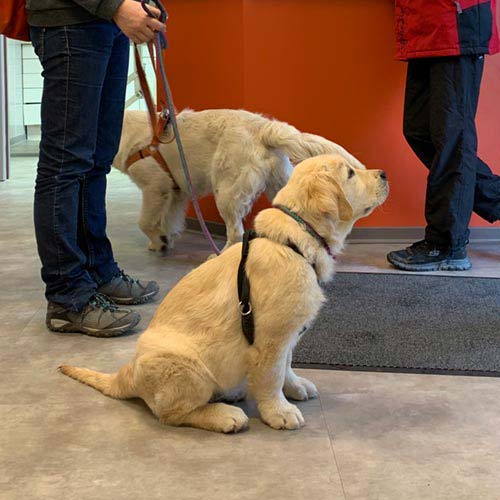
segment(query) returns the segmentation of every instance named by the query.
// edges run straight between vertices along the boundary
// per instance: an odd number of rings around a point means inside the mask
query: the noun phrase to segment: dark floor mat
[[[500,375],[500,279],[439,277],[434,276],[353,273],[338,273],[332,282],[324,289],[328,299],[314,325],[299,344],[294,355],[294,362],[303,365],[313,365],[333,368],[376,369],[385,368],[406,371],[441,372],[470,372]]]

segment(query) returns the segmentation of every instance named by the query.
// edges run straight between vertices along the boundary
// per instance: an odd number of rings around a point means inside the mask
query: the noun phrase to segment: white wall
[[[23,113],[23,88],[22,63],[21,42],[14,40],[7,39],[7,69],[8,91],[8,115],[9,127],[8,134],[11,141],[16,140],[20,138],[24,138],[25,133]]]
[[[40,103],[42,87],[41,67],[31,45],[13,40],[7,39],[7,69],[8,91],[8,134],[11,144],[24,138],[27,130],[29,139],[39,140],[40,110]],[[135,94],[140,88],[138,79],[132,80],[127,87],[127,108],[147,110],[144,99]],[[141,46],[142,59],[154,99],[156,98],[156,87],[155,74],[146,47]],[[132,47],[131,47],[129,71],[129,76],[136,75]]]

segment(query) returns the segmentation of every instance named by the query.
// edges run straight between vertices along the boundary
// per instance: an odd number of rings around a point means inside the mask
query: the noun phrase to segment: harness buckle
[[[247,305],[242,302],[239,302],[239,304],[240,314],[243,316],[247,316],[252,313],[252,308],[251,303],[248,303],[248,309],[249,310],[245,311],[245,306]]]
[[[170,121],[170,113],[168,109],[169,108],[163,108],[161,112],[160,113],[160,117],[168,122]]]

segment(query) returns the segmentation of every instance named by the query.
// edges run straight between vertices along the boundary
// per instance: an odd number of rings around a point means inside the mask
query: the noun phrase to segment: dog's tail
[[[137,397],[134,386],[132,368],[131,364],[127,364],[120,369],[117,373],[111,374],[107,374],[85,368],[81,368],[68,365],[61,365],[59,369],[62,373],[80,382],[90,386],[96,389],[107,396],[119,399],[125,399]]]
[[[267,146],[280,149],[288,155],[292,163],[296,164],[308,158],[323,154],[330,154],[339,155],[345,158],[353,167],[364,168],[360,161],[339,145],[320,136],[307,133],[302,133],[294,127],[283,122],[272,120],[266,122],[261,129],[261,140]]]

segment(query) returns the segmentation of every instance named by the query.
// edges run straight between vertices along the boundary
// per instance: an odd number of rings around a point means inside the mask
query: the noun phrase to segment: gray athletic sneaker
[[[159,292],[159,286],[155,281],[151,281],[144,284],[124,273],[121,269],[120,274],[107,283],[98,288],[98,292],[106,296],[116,304],[128,305],[141,304],[149,301]]]
[[[141,318],[139,314],[126,309],[119,309],[117,305],[110,302],[108,298],[96,292],[81,312],[74,312],[66,309],[58,304],[49,301],[46,318],[46,325],[50,330],[58,332],[77,332],[96,337],[111,337],[121,335],[135,327],[139,322]]]

